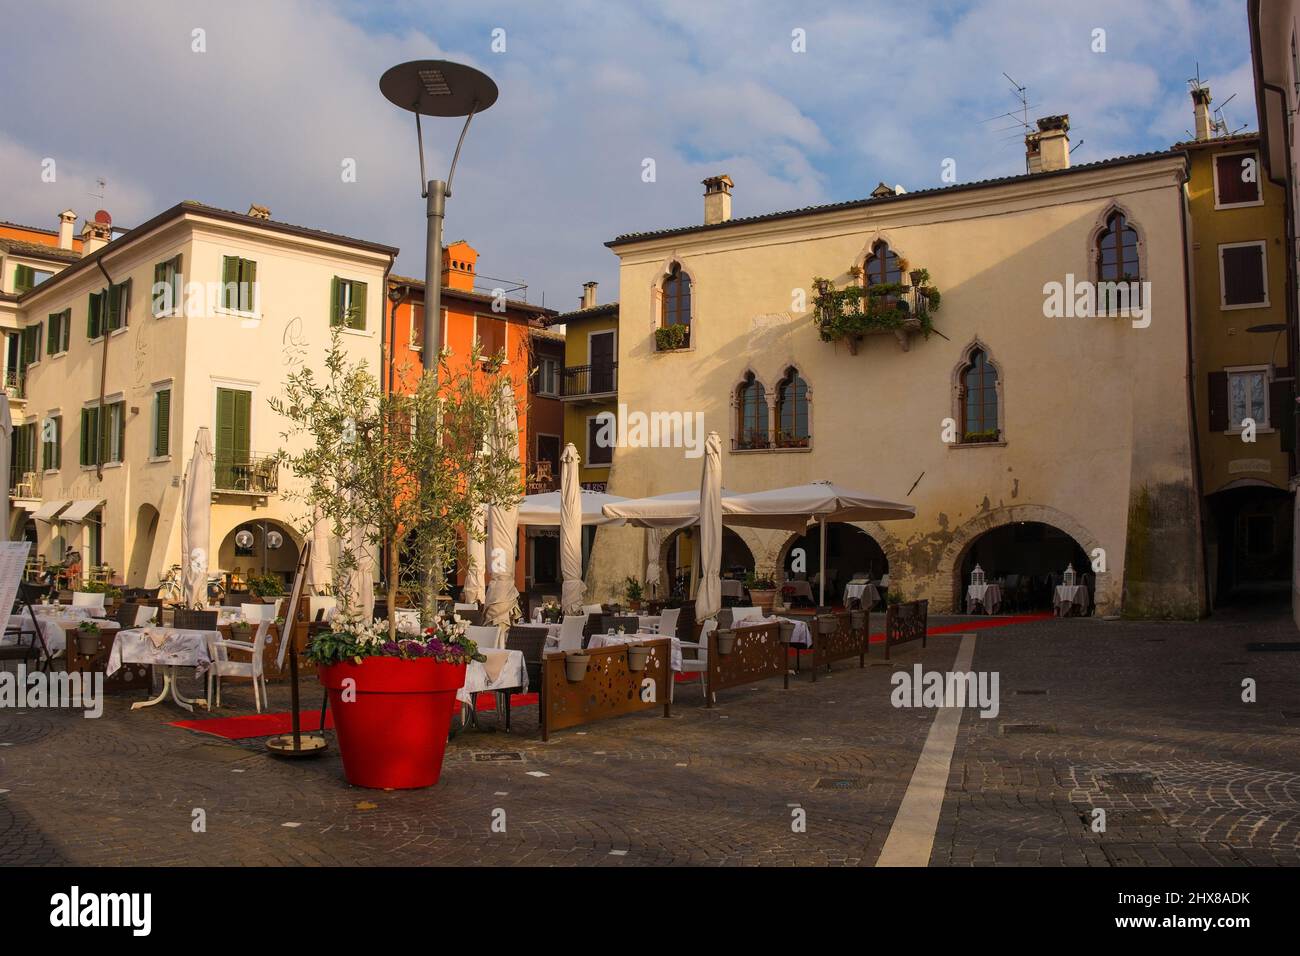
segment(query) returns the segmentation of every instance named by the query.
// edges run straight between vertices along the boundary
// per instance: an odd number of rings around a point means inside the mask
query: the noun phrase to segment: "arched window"
[[[998,441],[1000,437],[998,417],[997,371],[982,348],[975,348],[969,354],[968,361],[961,373],[960,411],[962,430],[961,441],[974,443]]]
[[[776,412],[778,426],[777,439],[777,447],[807,447],[810,436],[808,397],[807,385],[794,367],[789,367],[778,386]]]
[[[1140,268],[1138,252],[1138,234],[1121,211],[1115,211],[1107,218],[1105,227],[1098,238],[1096,251],[1097,263],[1097,277],[1099,282],[1114,281],[1137,281],[1140,277]]]
[[[692,313],[691,307],[692,285],[689,275],[682,270],[680,264],[674,262],[663,282],[663,297],[662,326],[681,325],[689,327]]]
[[[875,285],[902,283],[902,274],[898,257],[890,248],[887,242],[882,240],[874,243],[871,253],[864,262],[864,282],[867,287]]]
[[[765,388],[756,378],[753,372],[749,372],[737,388],[736,397],[737,424],[736,439],[736,447],[740,449],[765,448],[770,444],[769,436],[768,411]]]

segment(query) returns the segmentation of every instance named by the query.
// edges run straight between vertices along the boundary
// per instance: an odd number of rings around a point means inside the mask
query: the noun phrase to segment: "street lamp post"
[[[427,227],[422,362],[425,370],[436,377],[443,343],[441,315],[442,228],[446,204],[461,148],[473,116],[491,107],[499,95],[494,80],[473,67],[442,60],[418,60],[397,65],[387,70],[380,79],[380,90],[391,103],[415,114],[421,174],[421,194],[426,200]],[[446,181],[426,179],[422,133],[420,119],[421,115],[441,117],[465,116],[465,120]]]

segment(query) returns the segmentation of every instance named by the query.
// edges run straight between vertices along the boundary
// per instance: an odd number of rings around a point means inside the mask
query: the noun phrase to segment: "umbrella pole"
[[[825,607],[826,549],[826,524],[824,516],[819,518],[819,607]]]

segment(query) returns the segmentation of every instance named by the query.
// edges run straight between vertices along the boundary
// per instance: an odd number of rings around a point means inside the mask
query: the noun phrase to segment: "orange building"
[[[481,352],[495,354],[505,349],[506,366],[517,396],[519,411],[521,480],[532,485],[537,474],[536,437],[529,426],[535,410],[545,419],[540,403],[553,402],[558,406],[558,399],[534,393],[533,378],[537,368],[534,360],[533,337],[543,320],[557,314],[552,310],[509,296],[527,292],[523,283],[494,279],[477,273],[478,253],[465,241],[456,241],[443,249],[443,343],[450,351],[452,368],[463,369],[477,340]],[[422,333],[424,318],[424,281],[394,274],[388,281],[388,306],[385,318],[382,381],[385,389],[411,389],[422,373]],[[516,586],[522,594],[529,583],[531,549],[526,546],[522,527],[517,545]],[[457,568],[456,584],[463,584],[464,570]]]

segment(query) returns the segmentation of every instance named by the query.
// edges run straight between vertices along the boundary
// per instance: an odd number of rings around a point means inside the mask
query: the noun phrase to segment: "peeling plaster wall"
[[[1201,566],[1187,395],[1186,299],[1183,282],[1182,157],[1165,157],[1144,162],[1019,180],[1009,184],[617,246],[621,259],[619,368],[621,401],[632,411],[698,411],[723,438],[723,487],[743,492],[824,479],[917,506],[915,520],[861,525],[881,546],[890,560],[891,582],[907,597],[927,597],[935,613],[953,609],[964,552],[980,534],[1013,521],[1042,521],[1072,535],[1086,552],[1105,551],[1105,570],[1097,575],[1097,606],[1100,613],[1193,616],[1201,606]],[[816,275],[842,282],[877,239],[884,239],[914,267],[928,268],[944,299],[934,323],[942,336],[916,337],[905,352],[892,335],[868,336],[856,352],[819,339],[809,309],[788,311]],[[1090,277],[1095,231],[1118,203],[1140,227],[1143,276],[1150,279],[1151,324],[1138,329],[1126,318],[1046,318],[1043,283]],[[733,390],[749,370],[771,391],[789,365],[796,366],[809,385],[813,442],[807,451],[748,452],[730,450]],[[940,440],[944,419],[954,415],[954,373],[969,345],[984,344],[999,370],[1004,443],[956,447]],[[702,461],[674,448],[616,448],[608,490],[616,495],[639,496],[698,488]],[[655,279],[676,259],[694,275],[692,349],[662,354],[653,349]],[[641,531],[601,528],[589,569],[589,593],[609,599],[624,576],[643,573]],[[792,536],[739,529],[760,566],[774,564]]]

